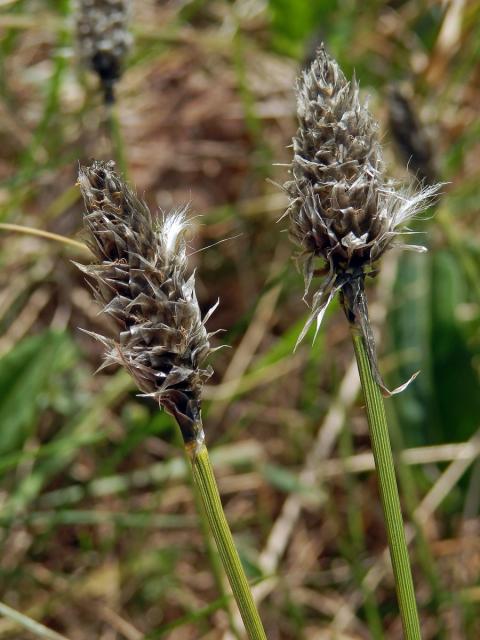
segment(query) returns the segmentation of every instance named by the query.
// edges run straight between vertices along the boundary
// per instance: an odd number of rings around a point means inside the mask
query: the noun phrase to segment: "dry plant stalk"
[[[75,20],[76,24],[76,32],[79,54],[87,66],[97,73],[103,88],[106,102],[111,104],[114,100],[114,85],[119,79],[123,71],[124,61],[132,42],[132,37],[128,29],[128,21],[131,10],[131,0],[76,0]]]
[[[105,346],[104,366],[119,364],[127,369],[144,395],[153,398],[174,417],[180,428],[192,469],[192,474],[250,640],[266,640],[265,634],[224,513],[205,443],[201,415],[201,398],[203,386],[213,371],[202,363],[212,351],[205,325],[215,306],[202,318],[196,296],[194,274],[186,277],[187,261],[185,233],[188,227],[185,209],[174,211],[155,224],[148,208],[129,188],[115,171],[115,163],[94,161],[90,167],[81,167],[78,180],[86,208],[84,223],[87,244],[98,261],[94,264],[77,266],[88,276],[94,295],[106,313],[114,318],[119,330],[115,338],[91,334]]]

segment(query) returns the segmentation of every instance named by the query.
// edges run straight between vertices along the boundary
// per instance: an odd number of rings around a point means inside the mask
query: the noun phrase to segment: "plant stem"
[[[231,594],[226,592],[225,575],[220,557],[213,540],[213,536],[204,506],[204,502],[200,493],[199,486],[195,481],[192,466],[190,464],[187,468],[189,482],[191,486],[196,509],[198,515],[206,551],[216,587],[221,599],[225,604],[224,608],[226,612],[230,625],[230,629],[236,640],[240,640],[239,633],[234,618],[230,604]],[[183,441],[180,429],[177,429],[179,447]]]
[[[367,354],[363,338],[356,327],[351,325],[352,338],[365,401],[372,447],[379,484],[380,494],[384,515],[398,601],[405,640],[420,640],[421,635],[412,577],[404,529],[394,465],[383,399],[378,385],[374,379]]]
[[[344,554],[352,567],[352,573],[355,581],[363,593],[364,607],[365,616],[372,640],[384,640],[381,617],[373,592],[364,579],[367,572],[361,561],[361,557],[365,549],[365,539],[361,512],[358,508],[358,499],[356,483],[354,476],[347,473],[344,478],[344,483],[347,495],[347,520],[348,534],[344,540],[340,539],[341,546],[344,550]],[[353,438],[351,430],[347,428],[343,428],[339,439],[340,454],[344,459],[353,455]]]
[[[233,614],[231,598],[225,579],[225,574],[219,554],[214,542],[213,535],[207,518],[198,486],[193,479],[193,472],[190,466],[189,473],[194,500],[200,523],[206,552],[216,588],[219,594],[221,601],[225,603],[223,607],[226,613],[230,627],[230,630],[236,640],[240,640],[239,632]]]
[[[119,119],[116,104],[106,105],[107,113],[107,123],[108,134],[110,139],[112,152],[113,156],[125,181],[128,179],[128,165],[126,157],[126,152]]]
[[[422,526],[416,514],[416,510],[419,504],[418,493],[413,472],[409,465],[398,458],[398,477],[400,488],[404,497],[405,511],[414,528],[416,549],[418,562],[430,586],[431,596],[430,608],[435,618],[437,625],[435,637],[439,640],[445,640],[447,636],[446,626],[442,614],[442,607],[447,601],[449,596],[443,588],[441,580],[436,567],[434,558]],[[394,450],[398,451],[403,448],[403,437],[399,426],[395,419],[390,421],[390,432]]]
[[[194,481],[197,487],[226,573],[230,584],[249,638],[251,640],[266,640],[266,635],[252,596],[248,582],[245,574],[229,527],[225,516],[213,471],[206,446],[202,445],[198,452],[186,448],[191,463]]]

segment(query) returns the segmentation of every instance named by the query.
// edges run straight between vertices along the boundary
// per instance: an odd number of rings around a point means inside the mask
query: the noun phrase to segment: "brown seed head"
[[[388,231],[388,223],[379,203],[383,161],[380,147],[375,137],[377,126],[365,106],[360,103],[357,81],[348,82],[336,62],[327,55],[325,49],[321,47],[309,70],[304,73],[297,90],[299,128],[293,140],[294,156],[292,167],[293,179],[285,185],[291,199],[289,210],[292,237],[303,249],[305,253],[323,257],[338,270],[345,270],[367,263],[374,243]]]
[[[415,194],[409,189],[401,191],[385,180],[382,150],[376,138],[377,126],[366,106],[360,102],[358,82],[354,79],[349,83],[335,61],[327,53],[322,45],[309,69],[304,72],[298,83],[297,90],[298,131],[293,140],[294,155],[291,167],[292,178],[283,185],[291,200],[286,213],[289,217],[291,238],[301,247],[307,290],[315,271],[314,260],[319,257],[324,263],[322,270],[329,276],[314,297],[312,315],[300,337],[301,340],[315,317],[319,326],[326,307],[336,291],[344,290],[346,284],[354,278],[363,278],[398,235],[398,227],[425,207],[437,191],[437,187],[428,188]]]
[[[116,319],[119,330],[115,340],[95,335],[107,348],[104,366],[114,363],[122,364],[129,371],[144,394],[152,397],[173,414],[179,423],[186,440],[198,440],[201,434],[200,402],[203,384],[211,376],[211,368],[200,368],[210,351],[209,336],[204,325],[213,310],[209,312],[203,321],[195,293],[193,273],[187,280],[186,273],[187,262],[185,232],[188,225],[184,210],[175,211],[166,216],[158,224],[154,224],[148,207],[133,193],[114,170],[114,163],[94,161],[90,167],[81,167],[78,180],[86,208],[84,223],[87,244],[98,261],[88,266],[78,265],[90,278],[95,297],[102,304],[104,312]]]

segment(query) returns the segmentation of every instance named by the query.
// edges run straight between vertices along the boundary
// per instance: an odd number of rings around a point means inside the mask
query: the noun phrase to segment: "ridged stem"
[[[373,454],[378,478],[381,501],[383,509],[399,607],[405,640],[420,640],[421,636],[419,620],[407,547],[393,459],[383,399],[378,385],[373,376],[363,338],[356,327],[351,325],[352,337],[366,408]]]
[[[190,464],[187,468],[189,483],[191,487],[197,513],[199,518],[199,522],[210,567],[216,588],[222,601],[226,603],[225,609],[229,621],[230,629],[236,640],[241,640],[238,631],[229,601],[231,597],[226,591],[225,575],[220,557],[215,544],[210,526],[203,504],[199,489],[194,479],[192,468]],[[177,429],[179,447],[184,443],[183,437],[180,429]]]
[[[206,446],[202,445],[199,451],[190,450],[187,446],[187,451],[191,463],[194,482],[198,489],[216,545],[246,629],[249,640],[266,640],[266,635],[251,593],[250,588],[227,521],[223,509],[216,481]]]

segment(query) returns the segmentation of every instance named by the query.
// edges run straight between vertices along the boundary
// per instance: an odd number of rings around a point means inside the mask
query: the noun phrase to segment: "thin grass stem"
[[[435,615],[435,619],[437,624],[436,635],[437,640],[447,640],[445,622],[442,616],[442,607],[449,598],[442,585],[433,554],[422,526],[416,514],[419,500],[414,474],[412,470],[402,457],[398,455],[398,479],[404,500],[404,507],[407,515],[413,526],[415,534],[416,555],[420,567],[430,586],[431,592],[430,608]],[[390,422],[390,432],[394,450],[399,451],[403,449],[403,437],[397,421],[393,418]]]
[[[115,160],[124,180],[128,180],[128,165],[126,155],[125,145],[117,110],[116,108],[116,104],[111,104],[106,107],[107,111],[107,129],[110,140],[112,153]]]
[[[223,509],[218,489],[206,446],[202,445],[198,452],[186,448],[191,463],[194,482],[198,489],[216,545],[246,629],[249,640],[266,640],[266,635],[252,596],[250,588],[228,524]]]
[[[225,575],[220,557],[214,543],[213,536],[204,506],[204,502],[198,484],[195,482],[192,465],[185,465],[188,480],[192,490],[195,506],[197,513],[207,555],[215,584],[221,600],[225,603],[225,610],[229,621],[230,629],[236,640],[240,640],[240,638],[229,601],[232,597],[226,591]],[[177,430],[178,440],[179,445],[183,444],[183,441],[180,430]]]
[[[10,607],[4,603],[0,601],[0,615],[10,620],[29,631],[33,635],[38,638],[43,638],[47,640],[69,640],[65,636],[51,629],[16,610]]]
[[[372,447],[379,484],[381,502],[383,509],[399,607],[405,640],[420,640],[421,636],[418,614],[408,553],[392,453],[383,399],[378,385],[374,379],[363,338],[357,328],[352,324],[352,337],[366,408]]]
[[[51,240],[72,246],[83,251],[88,252],[90,251],[85,244],[68,237],[40,229],[19,225],[7,223],[0,223],[0,230],[11,231],[29,235],[36,236]]]
[[[352,573],[355,581],[363,593],[364,601],[363,605],[365,616],[372,640],[384,640],[381,618],[379,608],[372,591],[369,586],[364,580],[367,570],[362,564],[361,558],[366,548],[362,517],[361,513],[358,508],[358,499],[356,481],[353,475],[345,474],[344,483],[347,495],[347,517],[348,535],[345,541],[341,541],[345,549],[345,555],[352,567]],[[344,428],[341,433],[339,444],[342,457],[347,458],[353,454],[353,437],[350,429]]]

